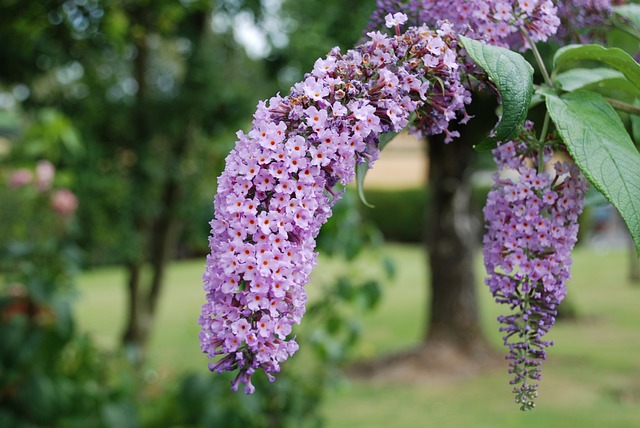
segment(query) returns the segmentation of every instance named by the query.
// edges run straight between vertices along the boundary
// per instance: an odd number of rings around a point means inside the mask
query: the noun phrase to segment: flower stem
[[[613,108],[630,113],[636,115],[640,115],[640,107],[635,106],[619,100],[614,99],[607,97],[604,98],[611,104]]]
[[[531,48],[535,58],[537,64],[543,76],[544,81],[550,88],[554,87],[550,77],[539,52],[536,45],[527,32],[521,27],[520,31],[523,36],[526,40]]]
[[[538,154],[538,164],[537,169],[538,173],[544,172],[544,143],[548,132],[550,121],[550,117],[548,113],[549,112],[545,112],[545,117],[543,122],[543,126],[541,131],[539,139]]]

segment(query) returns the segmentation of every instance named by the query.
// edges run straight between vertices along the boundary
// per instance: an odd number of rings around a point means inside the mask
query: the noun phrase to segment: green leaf
[[[369,169],[369,162],[363,162],[356,165],[356,182],[358,195],[362,203],[366,206],[370,208],[375,208],[366,199],[364,193],[364,181],[366,174]],[[392,140],[398,135],[394,132],[388,132],[379,136],[379,143],[378,145],[380,151]]]
[[[368,310],[374,309],[379,302],[382,296],[382,292],[380,286],[378,282],[374,280],[369,280],[364,283],[361,287],[363,309]]]
[[[626,5],[616,6],[612,8],[612,13],[610,20],[613,25],[607,34],[607,41],[606,45],[613,46],[623,49],[628,53],[633,56],[637,53],[640,40],[640,5],[631,3]]]
[[[640,116],[634,115],[630,115],[630,121],[633,139],[633,140],[637,147],[640,143]],[[636,107],[640,107],[640,99],[635,99],[632,104]]]
[[[604,80],[620,78],[624,79],[624,75],[620,72],[609,68],[601,67],[599,68],[576,68],[560,73],[554,77],[554,82],[560,84],[561,89],[568,92],[577,90],[589,85],[596,84]]]
[[[540,104],[544,103],[544,97],[541,95],[536,91],[535,91],[532,96],[529,107],[529,109],[531,109],[539,105]]]
[[[640,89],[636,87],[624,78],[615,78],[611,79],[605,79],[582,87],[581,89],[591,91],[597,92],[604,96],[620,101],[631,103],[635,98],[640,97]]]
[[[380,151],[382,151],[386,145],[392,141],[398,134],[399,133],[393,132],[387,132],[387,133],[379,135],[379,141],[378,146]],[[410,117],[409,122],[413,122],[414,116],[416,115],[412,114]]]
[[[356,164],[356,182],[358,195],[362,203],[366,206],[370,208],[374,208],[375,207],[368,202],[364,194],[364,179],[367,172],[369,168],[368,162],[364,162]]]
[[[473,61],[485,71],[500,93],[502,100],[502,117],[493,131],[493,135],[476,146],[476,150],[482,151],[489,150],[495,147],[498,141],[507,141],[517,136],[520,132],[522,124],[526,118],[533,91],[533,68],[521,55],[504,48],[484,44],[460,35],[460,41]]]
[[[615,70],[608,68],[597,68],[591,69],[577,68],[558,74],[555,80],[561,87],[565,91],[587,90],[596,92],[606,97],[627,103],[632,105],[636,99],[640,98],[640,89],[634,85],[621,73]],[[637,116],[629,115],[632,119]]]
[[[575,91],[562,96],[547,95],[546,100],[547,109],[570,154],[587,178],[618,210],[625,222],[635,242],[637,252],[640,254],[640,154],[635,148],[618,115],[604,98],[598,94],[586,91]]]
[[[624,5],[613,7],[613,13],[627,19],[628,21],[636,27],[640,27],[640,5],[636,4],[628,4]]]
[[[594,61],[601,62],[621,72],[636,88],[640,88],[640,65],[628,54],[622,50],[617,48],[608,48],[598,45],[568,45],[558,50],[554,56],[553,62],[554,74],[555,75],[569,68],[578,61]]]

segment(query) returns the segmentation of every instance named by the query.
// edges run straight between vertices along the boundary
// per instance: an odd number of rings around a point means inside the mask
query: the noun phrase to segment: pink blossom
[[[54,179],[55,175],[55,167],[51,162],[46,160],[42,160],[37,163],[36,168],[36,187],[41,191],[46,191],[50,189]]]
[[[32,171],[26,168],[21,168],[12,172],[9,177],[9,185],[14,188],[22,187],[29,184],[33,182],[33,175]]]
[[[63,217],[69,217],[73,215],[76,211],[79,204],[77,198],[74,193],[67,189],[56,189],[51,196],[51,205],[52,209]]]

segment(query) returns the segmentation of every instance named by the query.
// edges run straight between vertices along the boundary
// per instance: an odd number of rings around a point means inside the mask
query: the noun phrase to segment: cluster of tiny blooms
[[[577,239],[578,217],[582,210],[586,181],[576,165],[558,161],[550,171],[545,171],[544,166],[551,161],[553,153],[548,145],[540,157],[530,131],[525,130],[521,139],[502,144],[492,152],[500,170],[496,174],[484,211],[486,231],[483,243],[484,264],[488,275],[486,283],[498,303],[509,305],[512,314],[499,317],[505,345],[509,347],[509,371],[514,377],[512,381],[517,402],[524,411],[534,407],[542,361],[546,358],[546,348],[553,343],[542,339],[555,322],[557,307],[566,295],[566,282],[570,277],[571,251]],[[538,168],[539,158],[543,160],[543,168]]]
[[[379,133],[399,131],[408,124],[410,115],[422,111],[422,132],[444,132],[449,119],[457,113],[451,106],[464,110],[463,94],[456,63],[455,36],[445,27],[433,32],[425,27],[411,28],[401,35],[398,27],[407,19],[401,15],[388,16],[388,26],[396,28],[398,35],[390,37],[377,32],[370,34],[370,41],[342,55],[337,47],[325,58],[317,60],[312,71],[284,97],[276,96],[259,104],[249,133],[238,132],[237,144],[226,159],[226,167],[218,181],[218,190],[214,200],[215,216],[211,223],[210,252],[203,277],[207,300],[199,317],[201,349],[213,361],[208,367],[215,372],[239,370],[231,385],[234,391],[243,383],[246,394],[255,391],[250,379],[257,369],[263,370],[271,381],[280,364],[299,349],[291,328],[302,320],[307,299],[304,287],[316,262],[315,239],[321,226],[331,214],[331,208],[344,186],[354,178],[356,164],[375,161],[378,153]]]
[[[457,32],[493,45],[525,50],[530,46],[521,32],[524,31],[534,42],[545,41],[556,32],[560,23],[555,5],[549,0],[522,0],[510,1],[488,0],[377,0],[377,7],[371,17],[368,25],[368,29],[379,28],[382,24],[382,17],[391,12],[400,11],[407,15],[411,25],[433,25],[441,20],[449,20]]]
[[[568,42],[591,43],[595,41],[604,41],[606,36],[606,23],[610,17],[612,12],[612,0],[559,0],[556,3],[561,24],[558,30],[557,39]]]

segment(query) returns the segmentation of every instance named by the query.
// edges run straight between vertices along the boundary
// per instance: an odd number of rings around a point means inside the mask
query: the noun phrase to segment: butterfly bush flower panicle
[[[592,43],[597,41],[604,42],[607,34],[607,25],[610,21],[612,14],[613,0],[559,0],[556,3],[561,24],[558,31],[557,38],[566,42]]]
[[[447,20],[451,22],[457,32],[494,45],[524,50],[528,49],[528,43],[522,35],[521,30],[526,32],[533,41],[545,41],[556,32],[560,23],[554,3],[549,0],[397,0],[377,0],[377,9],[373,12],[368,25],[369,29],[381,28],[385,15],[400,11],[408,15],[410,25],[426,24],[435,25],[438,21]]]
[[[408,25],[416,25],[420,24],[433,25],[439,20],[448,20],[455,25],[457,31],[468,36],[488,43],[515,49],[528,49],[528,44],[519,33],[521,28],[535,41],[545,41],[552,36],[557,40],[567,43],[590,43],[606,40],[606,29],[612,15],[612,6],[626,1],[600,0],[560,0],[556,1],[542,0],[378,0],[376,9],[369,20],[368,29],[381,28],[387,14],[402,12],[408,15]]]
[[[484,263],[488,276],[486,282],[497,302],[510,306],[511,314],[499,317],[505,345],[509,347],[508,361],[517,402],[524,411],[533,408],[541,373],[541,365],[546,356],[546,348],[553,343],[543,339],[555,322],[558,305],[566,295],[566,282],[570,277],[571,251],[577,239],[578,217],[582,210],[587,181],[575,165],[557,161],[548,171],[544,166],[552,161],[553,152],[549,145],[543,148],[543,165],[539,165],[538,145],[529,125],[518,140],[502,144],[492,152],[499,169],[484,209],[486,232],[483,242]]]
[[[443,133],[450,120],[463,111],[468,95],[461,84],[455,57],[455,35],[445,26],[433,31],[426,27],[409,29],[399,36],[391,37],[377,32],[369,34],[370,41],[343,54],[335,47],[326,58],[317,60],[312,71],[284,97],[279,95],[259,104],[249,133],[238,132],[236,145],[226,159],[226,167],[218,181],[218,190],[214,200],[215,217],[211,222],[210,250],[203,279],[207,299],[199,319],[201,348],[212,360],[209,369],[214,372],[239,371],[231,387],[236,391],[242,384],[246,393],[253,393],[252,375],[260,368],[271,381],[283,362],[297,351],[298,345],[291,335],[293,325],[300,323],[307,299],[304,287],[316,262],[315,240],[321,226],[331,214],[331,207],[340,196],[342,187],[354,179],[356,164],[366,162],[371,165],[378,156],[379,134],[399,131],[409,123],[409,116],[414,112],[421,116],[419,133]],[[389,17],[389,24],[398,28],[407,17],[397,14]]]

